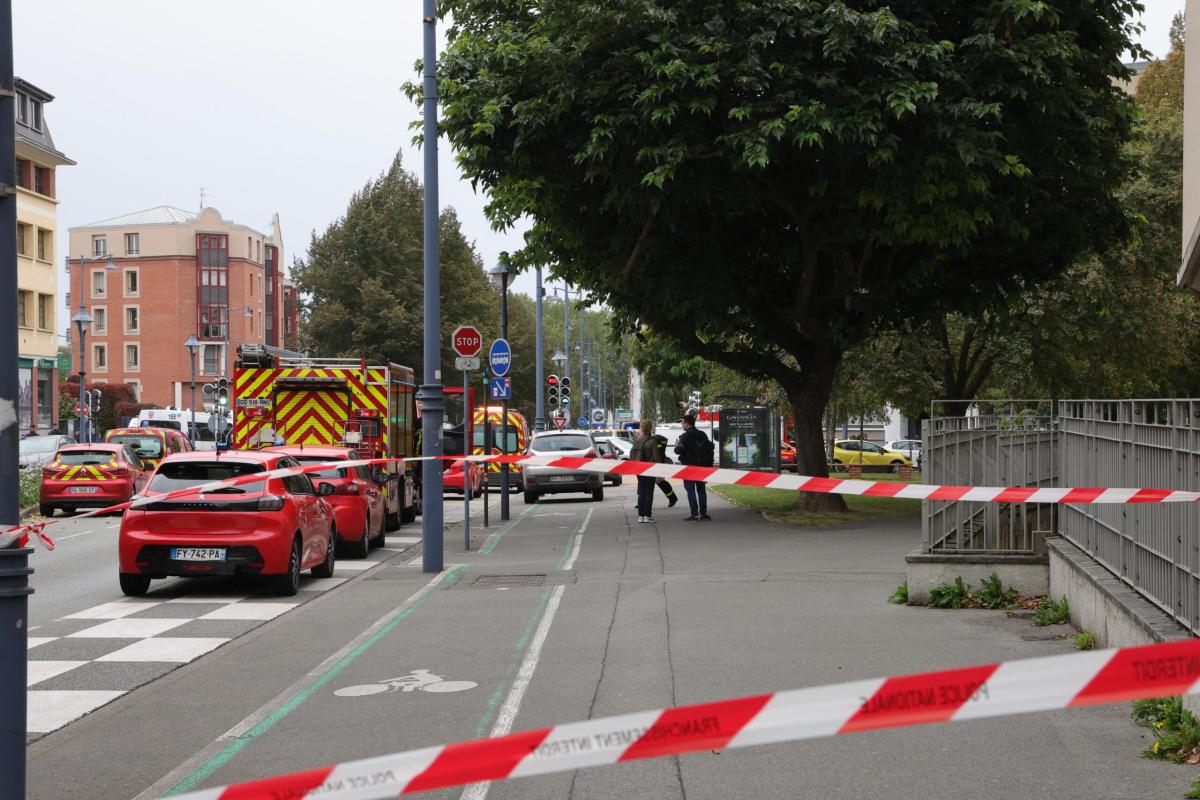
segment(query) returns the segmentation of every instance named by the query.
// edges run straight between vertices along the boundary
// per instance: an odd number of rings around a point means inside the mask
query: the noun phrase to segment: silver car
[[[591,493],[593,501],[602,501],[604,496],[603,473],[579,472],[566,469],[541,466],[523,465],[523,478],[524,501],[528,504],[536,503],[542,495],[564,493]],[[596,458],[597,454],[589,432],[581,430],[541,431],[534,435],[528,446],[528,454],[540,456],[579,457]]]
[[[44,466],[53,460],[59,448],[65,445],[77,443],[73,438],[61,435],[38,435],[24,438],[19,441],[19,468],[24,469]]]

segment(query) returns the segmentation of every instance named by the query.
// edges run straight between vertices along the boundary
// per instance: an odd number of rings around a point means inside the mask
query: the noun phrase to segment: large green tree
[[[648,324],[686,350],[782,386],[797,414],[799,467],[823,475],[821,420],[842,354],[902,307],[927,316],[979,305],[1018,281],[1053,276],[1089,247],[1099,248],[1125,233],[1126,219],[1113,194],[1126,172],[1121,150],[1135,114],[1113,79],[1127,77],[1121,57],[1133,50],[1131,16],[1142,7],[1131,0],[991,0],[977,3],[778,0],[624,0],[618,3],[565,0],[446,0],[454,25],[441,64],[444,125],[465,175],[489,192],[492,222],[504,227],[525,216],[532,222],[517,263],[554,263],[555,270],[616,310],[628,326]]]

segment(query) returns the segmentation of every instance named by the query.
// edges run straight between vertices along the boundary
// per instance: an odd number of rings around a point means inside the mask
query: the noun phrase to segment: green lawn
[[[803,527],[838,525],[875,519],[917,515],[921,509],[921,500],[849,495],[843,495],[849,510],[845,514],[806,512],[795,509],[796,491],[731,485],[718,485],[710,488],[734,505],[758,511],[768,520]],[[886,474],[872,475],[870,479],[893,480],[897,476]]]

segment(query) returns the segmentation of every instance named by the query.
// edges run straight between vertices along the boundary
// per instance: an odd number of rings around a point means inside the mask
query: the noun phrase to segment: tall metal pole
[[[544,400],[545,391],[543,361],[544,350],[543,303],[545,292],[543,285],[542,266],[537,266],[536,271],[535,332],[535,432],[546,431]]]
[[[439,222],[437,141],[438,133],[437,115],[436,32],[436,0],[423,0],[424,45],[423,50],[424,91],[423,108],[424,202],[424,296],[423,382],[419,394],[422,404],[422,456],[430,460],[422,461],[422,496],[430,501],[422,504],[423,572],[440,572],[443,568],[443,547],[442,464],[438,458],[443,454],[442,433],[444,402],[440,371],[441,351]]]
[[[79,336],[79,346],[80,360],[78,373],[79,377],[79,412],[77,422],[77,431],[80,443],[90,443],[90,409],[86,401],[86,374],[84,366],[86,331],[82,325],[76,325]],[[81,296],[80,313],[84,312],[82,297],[82,261],[81,263]]]
[[[191,367],[191,380],[190,385],[191,405],[190,434],[192,438],[197,436],[195,413],[196,415],[196,353],[193,348],[189,348]]]
[[[18,534],[0,534],[0,800],[24,800],[26,785],[26,712],[28,596],[33,590],[29,586],[28,548],[18,548]],[[0,0],[0,121],[0,255],[0,297],[7,297],[6,308],[18,292],[16,240],[16,175],[12,13],[11,0]],[[18,475],[19,404],[18,383],[18,335],[16,314],[8,313],[0,324],[0,408],[10,412],[0,423],[0,529],[16,524],[19,518]]]
[[[570,308],[570,283],[564,283],[564,351],[565,361],[563,374],[569,378],[571,374],[571,351],[570,347],[571,341]],[[567,425],[570,425],[570,415],[572,410],[569,403],[564,403],[562,409],[564,416],[567,420]],[[581,392],[580,387],[575,387],[575,392]]]
[[[473,464],[465,459],[470,454],[473,438],[473,411],[470,399],[469,371],[462,371],[463,382],[463,400],[464,406],[463,429],[463,454],[464,460],[462,464],[463,477],[464,517],[464,551],[470,551],[470,509],[471,487],[470,477]]]
[[[507,462],[501,464],[501,520],[506,521],[510,519],[509,491],[510,466]],[[501,307],[500,334],[501,338],[507,340],[508,330],[507,293],[509,274],[506,263],[504,270],[501,274],[502,293],[501,298]],[[508,433],[509,429],[508,416],[509,400],[502,400],[501,449],[502,454],[508,455]]]

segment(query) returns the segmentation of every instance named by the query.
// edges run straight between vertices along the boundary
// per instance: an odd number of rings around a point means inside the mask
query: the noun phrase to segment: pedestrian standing
[[[641,422],[639,435],[634,441],[629,457],[630,461],[657,463],[659,450],[658,444],[652,433],[653,423],[649,419]],[[653,522],[652,510],[655,481],[653,477],[637,475],[637,491],[638,523]]]
[[[666,478],[658,478],[655,483],[668,500],[668,508],[674,507],[678,502],[678,497],[674,491],[672,486]],[[657,457],[657,463],[669,463],[669,459],[666,454],[666,450],[668,443],[666,437],[660,434],[655,434],[654,438],[658,448]]]
[[[687,466],[709,467],[713,466],[714,448],[712,442],[703,431],[696,428],[694,416],[689,414],[683,417],[683,432],[680,436],[675,449],[681,463]],[[689,502],[690,516],[684,518],[689,521],[708,520],[712,519],[707,512],[707,504],[706,481],[684,479],[683,484]]]

